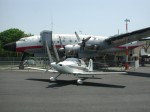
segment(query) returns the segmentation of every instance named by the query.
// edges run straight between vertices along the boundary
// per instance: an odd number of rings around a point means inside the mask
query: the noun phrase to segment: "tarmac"
[[[0,112],[150,112],[150,67],[141,67],[136,70],[128,71],[128,74],[124,75],[100,75],[95,79],[89,79],[85,80],[83,85],[77,85],[75,77],[70,75],[61,75],[56,82],[50,82],[49,80],[50,76],[55,76],[56,74],[44,72],[35,71],[21,70],[0,70]]]

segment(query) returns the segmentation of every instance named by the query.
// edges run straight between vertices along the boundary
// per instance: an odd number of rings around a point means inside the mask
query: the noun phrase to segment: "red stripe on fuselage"
[[[143,43],[142,45],[130,46],[128,46],[129,49],[133,49],[140,46],[144,45]],[[117,46],[119,47],[115,47],[115,48],[126,49],[126,46]]]
[[[16,52],[24,52],[25,50],[32,49],[36,49],[43,48],[43,46],[27,46],[23,47],[18,47],[16,48]]]
[[[27,46],[23,47],[18,47],[16,48],[16,52],[24,52],[26,50],[32,49],[36,49],[43,48],[43,46]],[[55,45],[56,48],[61,48],[63,46],[59,45]]]

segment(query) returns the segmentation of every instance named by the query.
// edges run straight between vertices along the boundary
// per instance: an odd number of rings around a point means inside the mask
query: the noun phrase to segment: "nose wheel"
[[[83,80],[82,79],[78,79],[77,82],[79,84],[83,84]]]
[[[50,81],[56,81],[57,79],[61,74],[60,74],[55,77],[50,77]]]

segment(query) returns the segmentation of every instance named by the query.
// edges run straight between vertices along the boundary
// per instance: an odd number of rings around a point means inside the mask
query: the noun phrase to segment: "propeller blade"
[[[45,41],[47,53],[49,58],[50,64],[53,62],[51,54],[48,46],[47,41]]]
[[[60,45],[62,49],[63,47],[63,43],[62,45],[61,37],[59,35]]]
[[[53,43],[53,48],[56,58],[57,61],[61,60],[60,59],[55,45]]]
[[[80,42],[81,41],[79,36],[76,31],[75,34],[77,38],[78,42]]]
[[[85,43],[86,42],[92,37],[86,37],[88,38],[84,39]]]

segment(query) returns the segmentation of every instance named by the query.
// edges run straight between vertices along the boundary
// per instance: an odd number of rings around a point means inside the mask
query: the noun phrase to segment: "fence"
[[[109,70],[119,71],[123,71],[125,70],[124,65],[125,64],[120,63],[116,63],[109,61],[106,60],[105,62],[97,62],[95,63],[94,61],[94,69],[106,71]],[[5,58],[6,57],[1,58],[3,57],[0,57],[0,70],[18,70],[19,68],[20,61],[17,60],[21,60],[21,58],[7,57]],[[30,70],[26,67],[33,67],[47,69],[51,66],[48,65],[50,64],[48,60],[44,58],[32,58],[34,57],[30,58],[29,59],[24,61],[23,63],[25,68],[24,70]],[[129,69],[131,69],[135,70],[135,62],[133,61],[131,62],[129,62]],[[88,63],[87,64],[88,66]]]
[[[21,57],[16,57],[18,58],[14,57],[0,57],[0,70],[18,70],[19,68]],[[23,63],[26,71],[27,67],[37,67],[47,69],[49,66],[49,61],[47,59],[43,58],[29,58],[23,62]]]

